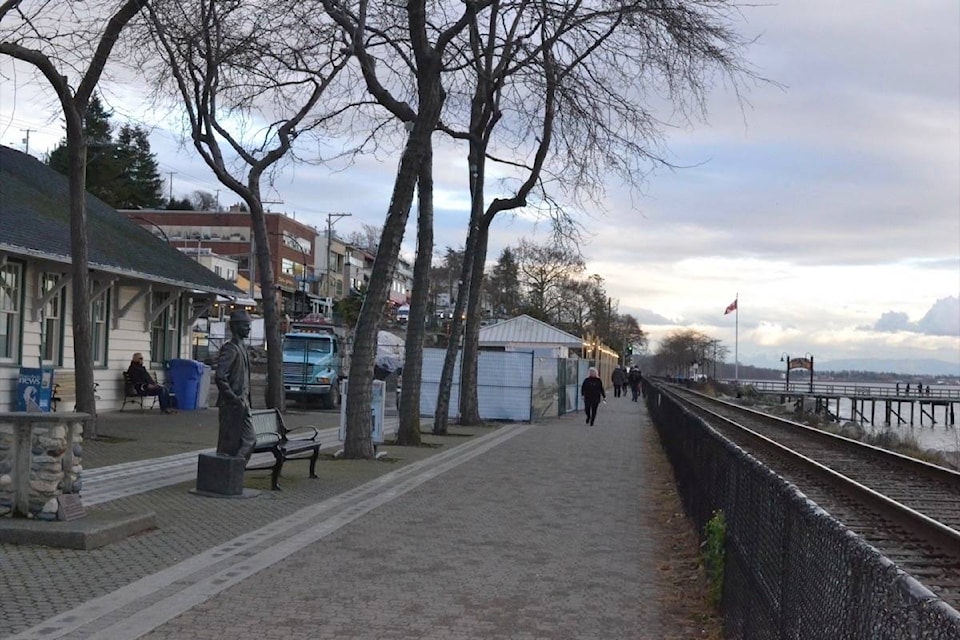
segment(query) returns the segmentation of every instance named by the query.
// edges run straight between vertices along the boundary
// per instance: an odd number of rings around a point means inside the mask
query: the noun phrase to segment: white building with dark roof
[[[136,351],[144,354],[148,367],[162,381],[165,363],[174,358],[191,358],[191,330],[194,321],[212,307],[218,296],[233,300],[244,296],[244,292],[91,195],[87,193],[88,277],[91,294],[91,327],[95,379],[98,384],[98,412],[119,409],[123,401],[122,375]],[[21,368],[41,368],[54,371],[53,380],[73,378],[74,362],[71,247],[68,179],[30,156],[0,145],[0,411],[18,410],[17,389]],[[73,411],[75,398],[65,397],[58,411]]]

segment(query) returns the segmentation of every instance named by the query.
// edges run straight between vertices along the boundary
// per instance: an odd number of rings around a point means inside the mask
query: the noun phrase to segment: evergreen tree
[[[84,122],[84,130],[88,145],[86,184],[87,190],[114,208],[123,209],[154,208],[163,203],[162,190],[163,184],[155,157],[151,152],[146,130],[138,126],[124,125],[114,140],[110,119],[111,113],[105,109],[98,97],[94,94],[91,98]],[[66,175],[67,165],[66,141],[64,139],[51,153],[47,162],[50,167]]]
[[[106,110],[98,96],[95,94],[91,96],[84,120],[84,131],[88,147],[86,173],[86,185],[87,191],[114,207],[116,194],[122,174],[121,166],[114,149],[110,119],[111,113]],[[47,165],[66,176],[69,168],[65,137],[50,154]]]
[[[505,247],[487,280],[492,310],[495,316],[502,317],[512,317],[518,313],[522,305],[522,294],[519,281],[519,267],[513,251],[509,247]]]
[[[116,151],[121,164],[122,176],[116,207],[125,209],[148,208],[157,208],[164,200],[162,194],[163,182],[159,174],[157,161],[151,152],[147,133],[145,129],[139,126],[123,125],[118,135]]]
[[[166,210],[193,211],[194,209],[193,205],[189,198],[185,197],[181,199],[174,198],[169,200],[166,204]]]

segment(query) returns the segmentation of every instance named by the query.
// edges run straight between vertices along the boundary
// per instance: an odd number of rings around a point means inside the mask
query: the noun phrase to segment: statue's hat
[[[246,310],[242,309],[231,311],[230,316],[230,322],[245,322],[249,323],[253,321],[250,316]]]

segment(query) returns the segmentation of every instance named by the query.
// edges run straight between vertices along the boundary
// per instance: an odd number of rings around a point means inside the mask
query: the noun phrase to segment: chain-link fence
[[[703,537],[705,525],[716,511],[724,512],[726,531],[722,604],[726,637],[734,639],[833,639],[960,640],[960,615],[803,495],[792,485],[724,438],[698,418],[678,405],[672,398],[645,380],[646,402],[664,448],[672,464],[684,507]]]

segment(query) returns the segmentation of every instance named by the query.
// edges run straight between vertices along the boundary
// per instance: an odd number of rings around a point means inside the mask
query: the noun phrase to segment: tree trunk
[[[413,285],[407,326],[403,375],[397,443],[403,446],[417,446],[421,443],[419,410],[422,378],[422,359],[428,301],[429,278],[433,249],[432,146],[427,151],[422,162],[418,185],[419,212],[418,217],[417,254],[414,267]]]
[[[84,137],[82,113],[78,113],[76,107],[67,109],[65,104],[65,113],[67,124],[67,144],[69,163],[69,179],[72,277],[72,324],[74,348],[74,367],[76,383],[76,411],[90,414],[93,418],[84,435],[93,438],[97,437],[96,406],[91,345],[90,297],[86,208],[85,203],[86,188],[85,183],[87,146]]]
[[[478,425],[483,423],[479,412],[478,393],[477,389],[478,377],[479,332],[482,313],[480,306],[484,274],[484,266],[488,249],[489,225],[485,219],[478,228],[467,308],[461,369],[460,423],[464,425]]]
[[[346,406],[346,430],[344,446],[344,458],[372,458],[374,454],[371,436],[370,409],[372,397],[372,376],[375,364],[377,333],[385,311],[391,282],[413,198],[413,194],[423,160],[430,146],[430,138],[443,102],[437,78],[437,96],[431,109],[428,103],[421,106],[427,111],[421,113],[409,137],[402,157],[380,243],[366,294],[357,323],[348,379],[349,383]]]
[[[447,433],[449,407],[456,359],[461,349],[461,331],[471,285],[472,274],[479,221],[482,215],[482,187],[483,175],[481,171],[481,164],[477,161],[475,147],[471,145],[469,168],[470,173],[471,217],[461,268],[458,291],[452,320],[450,334],[439,386],[433,433],[438,435]],[[463,385],[460,389],[461,398],[464,391]],[[463,367],[463,357],[460,365]]]
[[[273,271],[264,211],[260,195],[259,184],[260,174],[253,169],[249,175],[245,200],[250,210],[251,224],[255,245],[255,256],[262,296],[267,354],[267,382],[264,401],[267,408],[273,408],[285,411],[285,398],[282,381],[282,349],[275,280]]]

